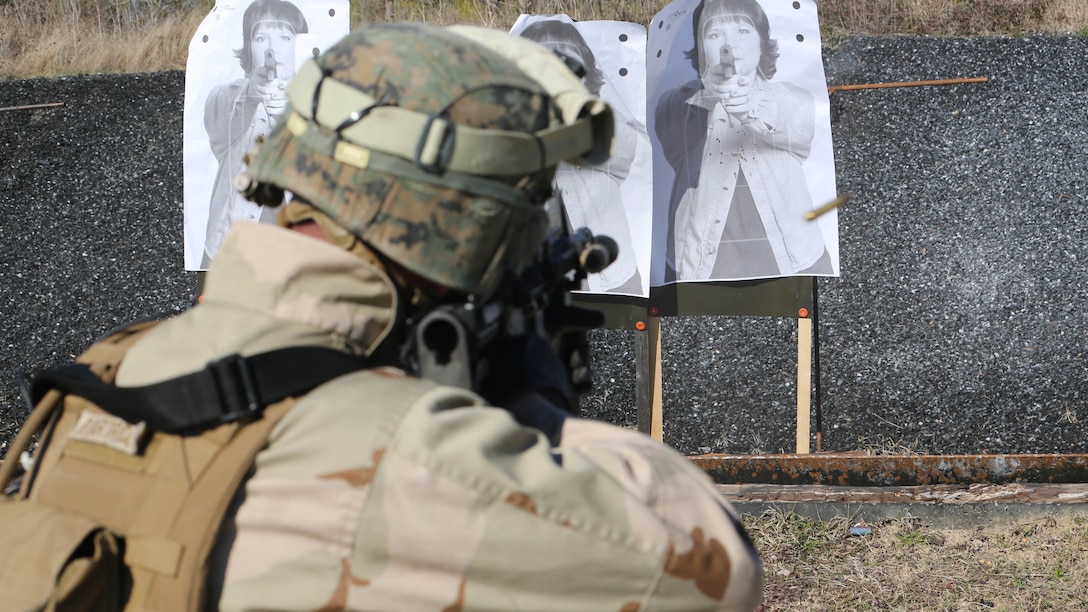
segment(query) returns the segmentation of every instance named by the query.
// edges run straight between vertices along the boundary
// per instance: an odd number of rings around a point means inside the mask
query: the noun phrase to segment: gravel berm
[[[824,51],[830,86],[987,76],[989,83],[833,92],[832,121],[839,189],[855,198],[840,211],[841,278],[819,280],[819,382],[824,449],[943,453],[1083,453],[1088,451],[1088,290],[1084,270],[1088,249],[1084,178],[1088,152],[1085,89],[1088,85],[1088,38],[1042,36],[1018,38],[852,38]],[[67,362],[102,334],[131,320],[185,310],[194,302],[199,279],[182,264],[182,72],[0,81],[0,107],[62,102],[65,106],[0,112],[0,451],[2,454],[27,412],[15,377]],[[667,317],[662,324],[665,441],[685,453],[778,453],[794,451],[797,321],[765,317]],[[630,329],[593,332],[593,358],[599,384],[582,408],[591,417],[628,425],[635,424],[635,332]]]

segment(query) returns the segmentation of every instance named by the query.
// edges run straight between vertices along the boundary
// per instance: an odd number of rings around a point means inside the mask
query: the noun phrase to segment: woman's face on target
[[[711,18],[702,28],[701,45],[700,51],[704,66],[704,76],[711,70],[718,72],[723,70],[723,64],[731,64],[736,74],[745,75],[754,75],[759,65],[761,58],[762,40],[754,25],[745,18],[727,16]]]

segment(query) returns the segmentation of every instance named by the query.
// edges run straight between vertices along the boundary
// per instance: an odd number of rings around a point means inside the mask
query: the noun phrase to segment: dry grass
[[[850,34],[907,34],[940,36],[1007,35],[1036,32],[1049,33],[1088,33],[1088,4],[1080,0],[820,0],[818,4],[821,15],[822,27],[826,35],[832,38]]]
[[[188,43],[197,25],[213,4],[213,0],[0,0],[0,78],[181,69],[185,66]],[[1088,3],[1083,0],[819,0],[822,27],[828,43],[852,34],[881,35],[1016,35],[1027,32],[1088,34]],[[654,14],[667,3],[644,0],[351,0],[353,26],[364,22],[421,21],[438,24],[471,23],[508,28],[520,13],[565,13],[578,20],[609,19],[648,24]]]
[[[922,610],[926,611],[995,610],[1018,611],[1088,609],[1088,568],[1083,561],[1088,550],[1088,517],[1052,518],[1016,524],[965,529],[933,529],[910,517],[871,525],[872,536],[849,536],[851,520],[841,517],[826,521],[813,521],[788,512],[770,511],[759,517],[748,517],[744,521],[763,559],[766,585],[763,604],[764,611],[791,611]]]
[[[140,10],[131,12],[129,2],[113,0],[57,0],[37,2],[26,0],[0,0],[0,78],[86,74],[109,72],[144,72],[184,68],[190,39],[212,3],[170,2],[163,0],[139,0]]]
[[[87,28],[76,32],[62,28],[43,31],[19,56],[12,56],[11,62],[0,62],[0,74],[11,76],[51,76],[67,74],[88,74],[104,72],[147,72],[163,70],[184,69],[190,37],[202,18],[200,14],[194,12],[181,15],[167,16],[143,28],[138,37],[130,37],[111,29]],[[119,35],[126,41],[119,45]]]

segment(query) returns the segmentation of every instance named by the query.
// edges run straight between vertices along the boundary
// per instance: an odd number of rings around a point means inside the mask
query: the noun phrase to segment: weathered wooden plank
[[[737,485],[718,485],[719,490],[730,502],[758,502],[762,503],[803,502],[856,504],[886,504],[890,503],[935,504],[1020,503],[1045,504],[1088,504],[1088,484],[1053,484],[1014,483],[1002,485],[990,484],[913,486],[893,487],[861,487],[817,485],[769,485],[759,484]]]
[[[821,453],[801,455],[703,455],[689,457],[719,484],[829,485],[875,487],[981,483],[1000,484],[1023,482],[1038,483],[1088,483],[1088,455],[1029,454],[1011,455],[922,455],[904,456],[870,455],[851,453]]]

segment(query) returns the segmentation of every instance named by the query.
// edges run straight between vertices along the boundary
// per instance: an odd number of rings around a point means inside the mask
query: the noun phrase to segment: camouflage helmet
[[[494,30],[463,26],[443,28],[412,23],[362,26],[300,69],[288,87],[289,107],[266,140],[248,156],[248,174],[238,186],[250,200],[275,205],[287,190],[325,214],[376,251],[426,279],[467,294],[489,295],[508,272],[519,272],[534,257],[548,227],[544,204],[550,195],[555,166],[560,161],[601,164],[610,154],[613,125],[609,106],[590,95],[560,59],[538,44]]]

